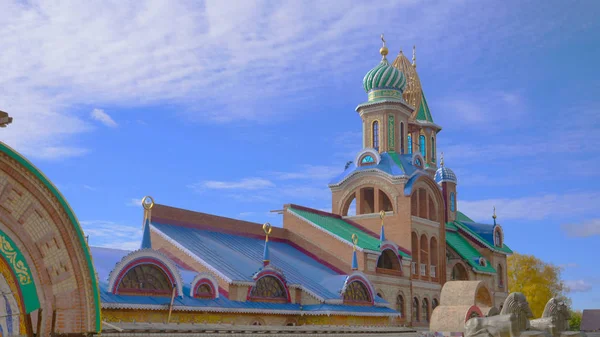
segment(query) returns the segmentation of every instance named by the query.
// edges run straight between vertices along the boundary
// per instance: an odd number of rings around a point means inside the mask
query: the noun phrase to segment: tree
[[[580,331],[580,328],[582,316],[582,312],[580,311],[571,311],[570,315],[571,315],[569,322],[569,329],[572,331]]]
[[[516,253],[508,257],[508,278],[509,292],[520,292],[525,295],[535,318],[541,317],[546,304],[552,297],[566,301],[570,307],[570,300],[564,295],[568,290],[561,278],[561,268],[557,266],[544,262],[532,255],[523,255]]]

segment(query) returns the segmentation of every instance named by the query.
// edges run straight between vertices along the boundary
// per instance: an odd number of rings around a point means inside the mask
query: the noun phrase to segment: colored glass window
[[[422,301],[422,308],[421,312],[422,316],[422,321],[424,322],[428,322],[429,320],[429,308],[428,301],[425,297]]]
[[[207,284],[201,284],[198,288],[195,295],[196,295],[196,297],[206,298],[209,297],[213,297],[212,290],[212,288]]]
[[[421,158],[416,158],[415,161],[415,165],[419,167],[420,168],[422,168],[422,163],[420,159]]]
[[[358,281],[354,281],[348,284],[344,293],[344,301],[357,302],[370,302],[372,301],[370,297],[366,286],[362,282]]]
[[[436,155],[435,148],[435,144],[434,137],[431,137],[431,153],[432,161],[435,162],[435,153]]]
[[[165,272],[160,268],[151,264],[143,264],[130,269],[125,275],[119,284],[117,291],[119,293],[152,294],[158,294],[169,295],[173,289],[171,283]]]
[[[452,192],[450,194],[450,210],[453,212],[455,212],[455,202],[456,202],[455,198],[455,194],[456,193]]]
[[[364,157],[363,158],[361,161],[362,164],[367,164],[374,163],[374,160],[372,156],[368,155]]]
[[[405,151],[404,148],[405,141],[404,136],[404,123],[400,123],[400,139],[401,143],[400,146],[401,152],[403,155]]]
[[[502,246],[501,235],[499,228],[494,231],[494,242],[496,246],[500,247]]]
[[[413,321],[419,321],[419,302],[417,298],[415,297],[413,298],[412,307],[412,317]]]
[[[287,299],[286,291],[284,285],[276,278],[272,276],[264,276],[257,280],[255,285],[252,289],[250,293],[250,297],[255,298],[278,299]]]
[[[426,157],[426,142],[425,137],[424,135],[420,135],[419,138],[419,146],[421,154],[424,157]]]
[[[373,148],[379,150],[379,128],[378,121],[374,121],[373,124],[372,129],[373,127],[373,138],[372,140]]]
[[[407,136],[408,154],[412,154],[413,152],[412,136],[410,134]]]
[[[397,298],[397,310],[401,315],[401,317],[404,317],[404,299],[402,295],[398,295]]]

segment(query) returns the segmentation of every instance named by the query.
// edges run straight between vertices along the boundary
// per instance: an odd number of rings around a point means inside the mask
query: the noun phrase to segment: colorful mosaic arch
[[[23,297],[26,313],[29,313],[40,308],[40,302],[30,269],[25,259],[23,254],[8,235],[1,231],[0,232],[0,253],[7,262],[16,278],[21,293]]]

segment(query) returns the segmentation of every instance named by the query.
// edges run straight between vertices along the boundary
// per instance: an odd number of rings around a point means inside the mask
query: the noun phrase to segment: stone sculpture
[[[529,318],[533,317],[531,310],[525,296],[521,293],[511,293],[506,299],[500,314],[494,316],[469,319],[465,324],[465,337],[516,337],[520,336],[521,332],[529,329]]]
[[[568,307],[564,302],[554,298],[553,298],[548,301],[545,307],[542,318],[531,320],[530,323],[532,330],[544,331],[555,337],[560,336],[561,332],[568,330],[569,326],[568,321],[570,317],[570,313]]]

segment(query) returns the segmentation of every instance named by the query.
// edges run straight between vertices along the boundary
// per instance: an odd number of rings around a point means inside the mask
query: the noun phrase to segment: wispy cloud
[[[335,176],[343,171],[343,166],[342,168],[335,166],[326,166],[304,165],[303,169],[295,172],[272,172],[274,179],[283,180],[328,180]]]
[[[211,189],[218,190],[259,190],[273,187],[276,185],[269,180],[262,178],[245,178],[238,181],[225,181],[209,180],[194,184],[190,185],[189,187],[196,191],[202,191]]]
[[[141,243],[142,230],[141,226],[134,226],[117,223],[110,221],[98,220],[80,221],[80,223],[86,235],[89,235],[89,244],[92,246],[116,248],[129,250],[138,249]]]
[[[107,114],[104,110],[100,109],[95,109],[91,112],[91,116],[94,120],[98,121],[106,126],[114,128],[118,126],[118,125],[112,118],[112,117]]]
[[[563,264],[559,265],[559,267],[564,269],[569,268],[577,268],[579,265],[576,263],[565,263],[567,264]]]
[[[591,284],[585,280],[567,280],[566,282],[565,280],[565,285],[569,288],[569,292],[573,293],[578,292],[588,292],[592,290],[593,288],[592,284]]]
[[[531,197],[490,199],[475,201],[468,201],[464,200],[458,202],[459,210],[474,219],[481,220],[490,220],[494,205],[497,210],[498,218],[505,220],[515,219],[536,220],[544,219],[554,215],[575,214],[581,214],[595,210],[600,203],[600,193],[592,192],[587,193],[581,192],[582,193],[549,194]]]
[[[130,200],[126,202],[127,207],[128,206],[135,207],[141,207],[142,205],[142,199],[144,198],[131,198]]]
[[[578,224],[565,224],[561,225],[561,229],[570,237],[588,237],[593,236],[600,235],[600,218],[594,218]]]
[[[90,191],[95,191],[98,190],[94,187],[87,185],[83,185],[83,188]]]
[[[501,120],[506,123],[519,118],[526,112],[526,105],[523,98],[519,93],[499,91],[500,92],[475,92],[468,96],[454,94],[450,97],[434,103],[434,106],[443,107],[443,111],[450,112],[442,116],[452,116],[453,123],[477,125],[478,124],[489,124]],[[500,115],[498,111],[504,112]]]

